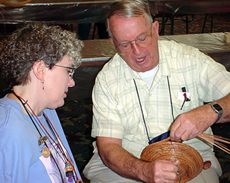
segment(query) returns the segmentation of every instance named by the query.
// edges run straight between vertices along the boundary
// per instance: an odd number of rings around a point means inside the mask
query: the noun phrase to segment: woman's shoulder
[[[9,118],[14,117],[14,113],[12,112],[13,108],[17,105],[15,104],[14,103],[14,102],[10,100],[6,97],[4,97],[0,99],[0,128],[6,125],[7,125],[7,124],[9,120]]]

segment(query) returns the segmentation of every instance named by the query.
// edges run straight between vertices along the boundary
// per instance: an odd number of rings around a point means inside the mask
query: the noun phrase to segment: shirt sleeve
[[[95,84],[92,95],[93,103],[93,118],[92,135],[93,137],[100,136],[105,136],[107,137],[120,138],[121,140],[123,132],[122,121],[119,115],[119,106],[116,100],[112,90],[111,88],[115,89],[114,84],[115,81],[109,80],[108,82],[108,78],[102,73],[96,78]],[[110,82],[114,82],[112,83],[110,85]]]
[[[204,102],[210,102],[216,100],[217,100],[230,93],[230,74],[223,65],[215,61],[210,57],[204,54],[205,53],[200,53],[199,56],[198,72],[197,76],[199,77],[198,79],[200,87],[198,88],[198,92],[200,95],[204,100]]]

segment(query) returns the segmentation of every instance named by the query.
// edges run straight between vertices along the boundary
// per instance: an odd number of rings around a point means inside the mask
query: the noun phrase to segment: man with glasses
[[[205,161],[209,160],[212,164],[211,168],[204,170],[189,183],[218,182],[218,177],[221,173],[221,169],[211,147],[203,142],[193,138],[204,131],[209,134],[213,133],[209,126],[216,122],[230,121],[230,83],[230,73],[222,66],[195,48],[171,41],[159,41],[159,25],[157,21],[153,22],[147,0],[123,0],[112,4],[108,19],[108,29],[117,52],[97,76],[92,96],[93,102],[93,117],[92,136],[96,138],[94,154],[84,170],[84,175],[94,183],[127,183],[136,182],[159,183],[173,183],[180,179],[177,173],[180,165],[175,161],[158,160],[150,162],[140,160],[141,151],[160,134],[170,134],[172,140],[186,140],[186,143],[198,150]],[[203,102],[209,102],[216,101],[210,104],[203,105]]]

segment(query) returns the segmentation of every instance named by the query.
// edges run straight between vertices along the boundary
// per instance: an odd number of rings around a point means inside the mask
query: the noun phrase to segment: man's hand
[[[99,152],[101,158],[105,165],[120,175],[124,177],[129,178],[136,180],[140,180],[147,183],[176,183],[177,178],[178,166],[178,162],[174,161],[159,160],[155,161],[149,162],[144,161],[134,156],[123,148],[122,147],[121,139],[110,138],[104,137],[97,137],[97,145]]]
[[[213,111],[210,105],[204,105],[182,114],[177,117],[174,122],[171,126],[170,132],[170,136],[172,140],[178,141],[182,140],[182,141],[191,139],[197,136],[202,133],[209,127],[214,123],[217,118],[217,114]]]
[[[158,161],[153,161],[145,164],[143,168],[143,178],[144,182],[149,183],[175,183],[178,179],[177,175],[178,169],[178,164],[179,163],[170,161],[162,160],[156,160]]]

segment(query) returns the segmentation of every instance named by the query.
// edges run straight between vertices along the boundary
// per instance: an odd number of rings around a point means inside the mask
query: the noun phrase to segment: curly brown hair
[[[76,34],[72,32],[65,30],[58,26],[50,26],[43,24],[29,24],[17,30],[13,33],[1,41],[0,46],[0,78],[4,79],[7,85],[11,87],[15,85],[26,84],[29,80],[29,73],[34,63],[39,60],[43,60],[48,66],[52,66],[62,59],[66,54],[73,59],[75,67],[79,66],[81,61],[81,54],[80,54],[83,44],[80,40],[76,39]]]

